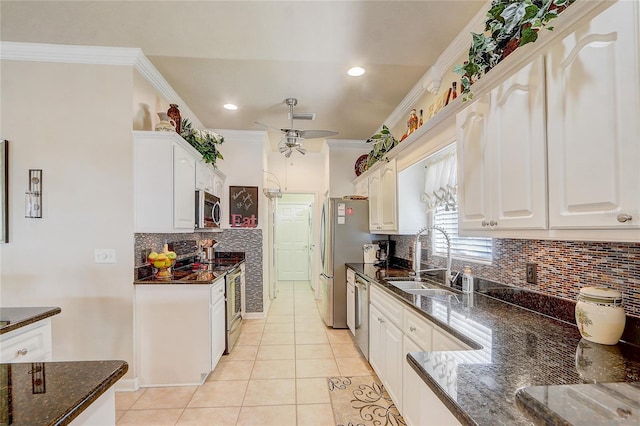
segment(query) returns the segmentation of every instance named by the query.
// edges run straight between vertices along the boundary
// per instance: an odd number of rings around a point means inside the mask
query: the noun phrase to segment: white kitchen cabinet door
[[[384,320],[382,327],[383,338],[382,343],[383,357],[384,367],[383,365],[384,377],[381,378],[386,389],[399,411],[402,412],[402,381],[403,373],[402,369],[405,356],[403,350],[402,331],[388,320]]]
[[[214,172],[213,191],[212,193],[220,198],[222,203],[224,191],[224,185],[226,178],[218,172]]]
[[[406,354],[413,352],[420,352],[425,351],[411,339],[405,335],[403,338],[403,352],[405,355],[403,362],[403,369],[402,376],[403,380],[402,387],[402,397],[403,405],[401,413],[407,425],[414,426],[419,426],[423,424],[420,421],[420,387],[425,384],[409,364],[406,358]]]
[[[226,321],[225,310],[224,287],[225,286],[224,279],[211,286],[212,297],[211,295],[212,302],[210,308],[211,343],[211,371],[214,370],[225,350],[226,346]]]
[[[380,212],[381,212],[380,219],[382,231],[396,232],[398,228],[397,219],[397,174],[396,159],[394,158],[386,162],[380,172],[380,189],[381,193]]]
[[[575,31],[553,44],[547,54],[548,100],[549,223],[551,228],[639,228],[640,224],[640,144],[638,138],[640,134],[639,53],[638,2],[619,1],[615,3],[599,15],[582,21],[575,26]]]
[[[355,195],[358,195],[368,197],[369,193],[368,183],[368,179],[362,179],[354,185],[354,191]]]
[[[195,223],[195,203],[194,198],[195,194],[196,160],[186,149],[174,143],[173,150],[173,163],[174,183],[173,187],[174,205],[174,228],[178,229],[193,230]]]
[[[356,320],[355,307],[355,300],[356,296],[355,285],[355,271],[349,268],[346,269],[347,291],[347,325],[352,334],[355,335]]]
[[[196,161],[196,189],[205,191],[214,194],[215,178],[215,173],[207,164],[200,160],[201,161]]]
[[[382,203],[381,194],[380,173],[380,169],[376,169],[368,178],[369,200],[369,228],[371,232],[379,231],[382,229],[381,220],[381,201]]]
[[[371,304],[369,311],[369,363],[381,379],[383,375],[384,357],[383,345],[382,338],[383,338],[382,325],[384,320],[382,315],[375,305]]]
[[[491,164],[489,145],[488,119],[490,108],[490,95],[488,94],[476,100],[456,116],[457,130],[458,207],[458,222],[460,230],[481,230],[487,228],[490,218],[491,190],[490,186],[491,178],[490,170]]]
[[[489,221],[492,229],[547,229],[546,168],[546,156],[544,58],[540,56],[510,77],[491,92],[491,109],[489,118],[491,187],[491,214]]]

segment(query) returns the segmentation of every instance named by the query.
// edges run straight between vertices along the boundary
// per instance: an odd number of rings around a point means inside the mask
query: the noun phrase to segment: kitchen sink
[[[418,295],[423,296],[456,296],[456,293],[445,289],[433,288],[424,288],[420,289],[408,289],[404,291],[410,294]]]

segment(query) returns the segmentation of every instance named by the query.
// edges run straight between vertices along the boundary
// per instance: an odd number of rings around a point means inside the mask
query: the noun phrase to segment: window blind
[[[451,245],[451,255],[455,257],[464,257],[478,259],[488,261],[492,261],[492,239],[488,238],[466,237],[460,237],[458,234],[458,214],[457,207],[446,209],[446,206],[438,206],[433,212],[433,224],[438,226],[444,229],[450,237]],[[433,250],[435,254],[442,255],[446,255],[447,251],[447,247],[446,240],[440,232],[432,233],[433,237]]]

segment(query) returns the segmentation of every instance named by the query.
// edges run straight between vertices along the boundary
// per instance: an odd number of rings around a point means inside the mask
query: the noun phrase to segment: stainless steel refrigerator
[[[326,325],[335,328],[347,328],[346,320],[347,312],[346,302],[347,298],[345,263],[363,263],[363,244],[371,243],[372,237],[369,232],[368,205],[368,200],[344,200],[340,198],[328,198],[323,205],[320,235],[321,260],[323,270],[320,276],[321,314]]]

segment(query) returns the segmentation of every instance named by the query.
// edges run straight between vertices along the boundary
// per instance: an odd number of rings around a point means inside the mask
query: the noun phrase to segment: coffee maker
[[[388,259],[389,251],[388,253],[389,245],[389,240],[378,240],[373,243],[378,245],[378,249],[376,252],[376,258],[378,261],[373,266],[380,267],[388,267]]]

